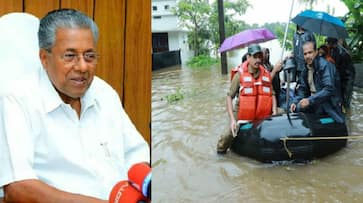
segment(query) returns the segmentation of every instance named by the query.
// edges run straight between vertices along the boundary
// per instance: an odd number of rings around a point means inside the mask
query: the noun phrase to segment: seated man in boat
[[[303,46],[303,50],[305,62],[305,68],[301,74],[299,86],[297,88],[297,95],[294,99],[290,107],[290,111],[295,112],[305,112],[314,113],[322,115],[326,114],[333,118],[337,123],[344,123],[345,119],[342,110],[342,106],[339,88],[340,83],[339,76],[333,64],[328,62],[325,58],[318,56],[318,52],[315,43],[311,41],[306,41]]]
[[[217,145],[217,153],[225,153],[230,146],[236,131],[236,121],[232,103],[233,98],[238,94],[238,101],[235,109],[239,121],[246,122],[264,118],[269,116],[273,113],[276,113],[276,98],[273,97],[273,93],[271,75],[276,73],[281,70],[282,65],[279,61],[271,72],[271,73],[262,66],[263,53],[261,47],[257,44],[253,44],[248,47],[247,61],[240,65],[232,74],[235,73],[232,77],[231,85],[228,93],[227,94],[227,109],[230,120],[230,125],[221,137]]]

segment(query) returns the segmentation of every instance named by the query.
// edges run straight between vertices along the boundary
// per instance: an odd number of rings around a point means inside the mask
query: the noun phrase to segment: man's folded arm
[[[18,203],[50,203],[48,202],[57,203],[107,203],[107,200],[102,200],[87,196],[78,194],[71,193],[59,190],[41,181],[33,179],[29,179],[27,180],[17,181],[4,186],[4,191],[5,195],[4,198],[5,202]]]

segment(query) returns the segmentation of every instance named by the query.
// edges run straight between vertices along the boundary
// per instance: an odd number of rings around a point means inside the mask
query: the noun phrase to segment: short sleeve
[[[237,94],[239,92],[240,84],[240,74],[238,71],[234,76],[231,82],[231,84],[228,94],[227,92],[227,96],[231,96],[229,97],[234,98]]]

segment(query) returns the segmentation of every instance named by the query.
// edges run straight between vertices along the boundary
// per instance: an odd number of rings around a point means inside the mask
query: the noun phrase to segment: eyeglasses
[[[78,54],[74,52],[70,52],[68,51],[61,55],[60,57],[65,63],[74,65],[78,63],[80,60],[82,54],[82,56],[83,60],[87,63],[93,64],[93,65],[97,64],[97,60],[99,57],[99,55],[95,52],[91,51],[85,52],[81,54]],[[51,51],[48,51],[48,53],[52,54]]]

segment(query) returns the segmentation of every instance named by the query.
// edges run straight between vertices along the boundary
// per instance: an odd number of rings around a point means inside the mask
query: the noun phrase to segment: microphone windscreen
[[[139,163],[132,165],[128,172],[128,176],[129,180],[134,187],[140,191],[141,191],[144,196],[150,199],[151,199],[151,169],[149,165],[145,163]]]
[[[118,182],[113,188],[110,194],[109,199],[109,203],[131,203],[148,202],[148,200],[135,188],[127,181],[125,180]]]

